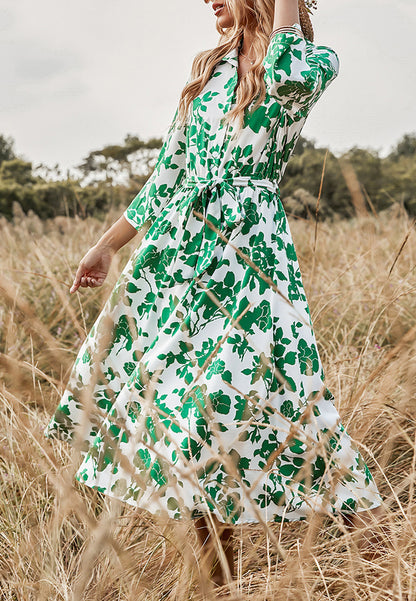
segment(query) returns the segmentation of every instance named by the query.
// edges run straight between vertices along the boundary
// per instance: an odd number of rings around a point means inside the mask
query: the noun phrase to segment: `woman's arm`
[[[81,261],[78,268],[71,288],[70,293],[76,292],[80,286],[85,287],[94,287],[102,285],[108,273],[114,254],[137,234],[137,230],[122,215],[102,236],[99,240],[86,254]]]
[[[85,287],[93,287],[100,286],[105,280],[114,254],[123,246],[132,239],[147,220],[154,220],[160,213],[185,177],[186,173],[186,147],[187,125],[178,125],[178,107],[168,129],[154,169],[151,175],[119,219],[105,232],[96,245],[91,248],[83,258],[80,263],[70,291],[72,293],[76,292],[80,286]]]
[[[168,129],[153,172],[139,192],[124,212],[125,219],[138,231],[147,220],[154,221],[161,212],[186,176],[186,158],[187,124],[178,125],[178,107]]]
[[[97,243],[96,246],[108,246],[115,253],[132,239],[138,232],[138,230],[128,222],[123,214],[102,236]]]
[[[265,71],[264,79],[268,93],[273,98],[285,109],[289,118],[295,121],[305,118],[328,86],[336,77],[339,70],[339,61],[337,55],[331,48],[314,44],[304,36],[299,22],[299,13],[297,0],[275,0],[274,30],[283,27],[271,37],[263,63]]]
[[[299,19],[298,0],[275,0],[275,7],[274,18],[273,31],[279,27],[287,26],[291,26],[295,23],[299,23]]]

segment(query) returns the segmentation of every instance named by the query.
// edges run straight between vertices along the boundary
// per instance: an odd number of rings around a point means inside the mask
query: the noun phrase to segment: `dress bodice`
[[[266,94],[262,103],[254,109],[255,99],[246,110],[243,128],[237,133],[237,126],[223,122],[223,118],[235,101],[238,78],[238,48],[234,48],[219,61],[203,90],[193,101],[187,124],[179,126],[177,122],[178,109],[167,133],[153,173],[125,212],[126,219],[138,229],[148,219],[153,220],[181,185],[190,178],[214,179],[241,177],[269,180],[278,185],[281,179],[309,112],[330,83],[338,75],[339,63],[336,53],[326,46],[317,46],[303,37],[300,27],[297,32],[281,32],[274,35],[270,40],[263,63]]]

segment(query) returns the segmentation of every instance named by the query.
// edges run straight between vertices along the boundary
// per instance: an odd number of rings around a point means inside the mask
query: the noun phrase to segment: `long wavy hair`
[[[178,109],[178,124],[185,124],[191,103],[200,93],[210,78],[218,62],[233,49],[242,44],[244,31],[247,27],[253,34],[253,43],[251,49],[251,54],[254,58],[254,63],[252,67],[241,79],[237,87],[235,106],[225,115],[224,120],[229,123],[236,121],[238,131],[243,126],[245,109],[256,99],[253,110],[263,102],[266,92],[263,62],[269,42],[269,36],[273,29],[275,0],[224,0],[233,19],[233,26],[223,30],[216,21],[216,28],[220,36],[219,43],[215,48],[203,51],[197,54],[193,61],[190,80],[181,92]],[[304,35],[309,39],[313,40],[313,31],[308,12],[302,0],[299,2],[300,22]]]

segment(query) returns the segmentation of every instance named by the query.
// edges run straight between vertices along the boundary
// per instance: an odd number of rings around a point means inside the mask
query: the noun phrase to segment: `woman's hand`
[[[95,246],[90,249],[83,258],[80,263],[73,283],[70,289],[70,293],[76,292],[80,286],[85,287],[96,287],[102,285],[108,273],[113,256],[118,250],[128,242],[137,234],[137,230],[122,215],[102,236]]]
[[[70,289],[70,293],[76,292],[80,286],[83,287],[96,287],[102,285],[108,273],[114,253],[114,250],[110,247],[106,245],[101,245],[97,244],[88,251],[82,259],[79,265],[72,285]]]

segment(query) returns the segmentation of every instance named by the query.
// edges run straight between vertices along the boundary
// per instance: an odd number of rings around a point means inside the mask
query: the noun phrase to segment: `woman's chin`
[[[232,27],[233,22],[232,21],[228,16],[220,16],[217,18],[217,22],[218,26],[224,29]]]

